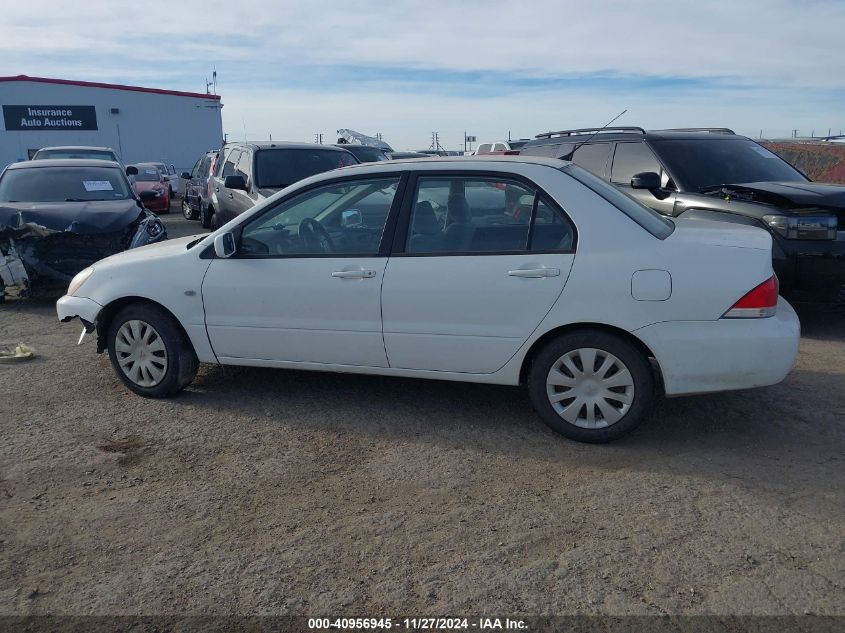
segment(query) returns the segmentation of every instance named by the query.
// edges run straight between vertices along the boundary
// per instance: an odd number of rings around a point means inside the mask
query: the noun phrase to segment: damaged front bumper
[[[97,318],[103,307],[96,302],[88,298],[65,295],[60,298],[56,305],[58,317],[61,322],[68,322],[75,318],[79,318],[85,327],[85,331],[90,333],[95,329]]]

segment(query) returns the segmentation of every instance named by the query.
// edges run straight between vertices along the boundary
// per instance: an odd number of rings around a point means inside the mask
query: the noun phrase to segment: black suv
[[[304,143],[273,142],[269,143],[245,143],[227,144],[209,183],[211,200],[208,210],[212,231],[282,189],[302,179],[330,170],[359,163],[355,156],[348,151],[335,146]]]
[[[812,182],[802,173],[761,145],[726,128],[692,128],[647,131],[638,127],[610,127],[598,129],[578,129],[540,134],[521,149],[521,154],[547,156],[570,160],[613,184],[655,210],[673,217],[713,219],[762,227],[769,231],[773,239],[773,266],[780,280],[783,294],[795,300],[835,302],[845,301],[845,186]]]

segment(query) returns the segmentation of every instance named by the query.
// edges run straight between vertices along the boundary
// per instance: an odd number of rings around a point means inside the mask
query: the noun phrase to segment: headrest
[[[438,233],[441,229],[432,206],[430,202],[426,201],[422,201],[416,204],[414,212],[414,218],[412,230],[412,234],[421,235],[430,235]]]

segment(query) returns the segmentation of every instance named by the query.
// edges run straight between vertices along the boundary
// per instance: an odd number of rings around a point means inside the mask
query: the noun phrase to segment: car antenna
[[[628,111],[625,109],[617,115],[600,128],[593,132],[593,134],[583,141],[575,145],[569,153],[560,159],[567,160],[572,160],[573,157],[576,150],[586,143],[593,139],[597,134],[614,122]]]

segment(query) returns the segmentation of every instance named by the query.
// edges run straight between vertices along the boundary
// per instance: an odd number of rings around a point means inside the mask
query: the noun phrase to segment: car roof
[[[7,169],[45,168],[52,167],[99,167],[116,168],[122,171],[121,165],[114,161],[107,161],[95,159],[39,159],[41,160],[22,161],[8,165]]]
[[[325,145],[312,143],[280,141],[268,141],[264,142],[236,142],[228,143],[225,149],[237,147],[248,147],[256,150],[271,149],[301,149],[306,150],[323,149],[331,151],[345,151],[340,147],[333,145]]]
[[[397,171],[403,171],[402,167],[416,167],[425,170],[435,170],[439,168],[461,170],[461,169],[503,171],[508,171],[508,167],[512,167],[516,165],[539,165],[558,169],[571,163],[559,159],[540,156],[523,155],[480,155],[478,156],[433,156],[425,158],[411,158],[360,164],[339,168],[327,173],[350,172],[348,171],[362,172],[382,170]]]
[[[80,145],[72,145],[70,146],[58,146],[44,147],[39,149],[38,151],[51,150],[89,150],[108,151],[114,153],[113,149],[109,147],[84,146]]]
[[[158,167],[158,165],[164,165],[164,163],[162,162],[141,162],[137,163],[132,164],[137,167],[143,166],[145,167],[147,166]]]
[[[581,133],[561,134],[549,136],[539,135],[526,143],[523,147],[569,143],[613,141],[628,141],[651,140],[655,141],[670,140],[697,140],[720,141],[740,139],[747,139],[747,137],[736,134],[726,128],[704,128],[696,129],[692,128],[676,129],[646,130],[639,128],[635,131],[632,127],[631,131],[610,129],[606,131],[597,130]]]

